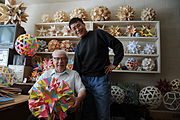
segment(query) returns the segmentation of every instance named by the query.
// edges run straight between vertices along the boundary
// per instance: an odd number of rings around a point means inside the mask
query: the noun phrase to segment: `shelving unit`
[[[140,30],[142,28],[142,24],[144,26],[150,26],[154,31],[154,32],[153,36],[149,37],[139,36],[129,36],[125,34],[122,34],[118,36],[115,36],[116,38],[122,42],[125,50],[125,55],[121,63],[124,64],[127,60],[129,58],[134,58],[136,59],[139,66],[140,66],[143,59],[145,58],[149,58],[153,59],[155,63],[155,67],[154,69],[150,71],[140,70],[115,70],[112,72],[116,72],[145,73],[159,73],[161,72],[160,45],[160,25],[159,21],[85,21],[86,27],[89,30],[97,29],[102,29],[108,32],[109,32],[109,28],[112,26],[118,26],[121,30],[122,33],[125,33],[127,28],[127,26],[133,26],[138,30]],[[67,35],[63,36],[62,32],[55,36],[45,35],[42,36],[38,31],[39,30],[43,27],[43,29],[49,29],[49,28],[54,26],[61,31],[62,30],[64,26],[68,25],[68,22],[61,22],[57,23],[39,23],[35,25],[35,34],[38,40],[44,40],[48,42],[53,39],[59,40],[60,41],[65,40],[69,40],[73,42],[74,43],[78,43],[78,42],[80,39],[72,34],[65,34]],[[133,41],[138,42],[138,44],[142,47],[139,49],[139,53],[133,54],[135,53],[128,53],[127,49],[127,45]],[[146,44],[151,44],[154,46],[155,50],[156,51],[152,54],[146,54],[142,52]],[[41,55],[48,55],[52,53],[50,52],[39,52],[36,54]],[[114,54],[109,52],[110,60],[114,60],[113,59]],[[74,55],[74,52],[68,52],[69,55],[72,56]]]

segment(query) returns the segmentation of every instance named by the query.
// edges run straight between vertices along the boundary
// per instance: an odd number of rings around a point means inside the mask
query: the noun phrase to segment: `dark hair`
[[[84,24],[83,20],[77,17],[72,18],[69,22],[69,26],[70,30],[72,28],[70,26],[75,23],[79,21],[80,22]]]

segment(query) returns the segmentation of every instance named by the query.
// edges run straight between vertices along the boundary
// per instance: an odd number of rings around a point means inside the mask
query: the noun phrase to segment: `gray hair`
[[[65,55],[65,56],[67,59],[68,61],[68,55],[66,51],[62,50],[54,50],[52,53],[52,57],[55,55],[53,54],[62,53],[62,51]]]

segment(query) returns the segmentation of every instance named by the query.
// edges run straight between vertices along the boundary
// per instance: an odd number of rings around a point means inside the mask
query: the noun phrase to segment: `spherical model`
[[[128,70],[137,70],[138,68],[138,64],[135,58],[127,58],[129,59],[125,62],[125,66],[126,66]]]
[[[13,71],[13,70],[5,66],[0,66],[0,86],[5,85],[12,85],[16,82],[17,82],[18,79],[16,75]]]
[[[124,90],[117,86],[111,86],[111,90],[112,102],[118,103],[119,104],[123,103],[125,95]]]
[[[110,26],[109,30],[111,31],[109,33],[113,36],[120,36],[121,35],[121,31],[119,26]]]
[[[68,40],[63,40],[65,41],[62,41],[60,45],[60,49],[62,49],[68,52],[72,52],[73,50],[73,43],[72,42]]]
[[[144,53],[147,54],[154,54],[155,52],[155,48],[153,44],[146,44],[143,50]]]
[[[68,21],[68,17],[67,13],[61,10],[59,11],[57,11],[53,16],[53,21],[56,22],[64,22]]]
[[[88,15],[84,8],[75,8],[70,15],[70,19],[74,18],[75,17],[81,18],[83,21],[88,20]]]
[[[40,47],[39,47],[38,51],[40,52],[44,52],[45,50],[46,49],[47,49],[46,41],[42,40],[39,40]]]
[[[121,21],[129,21],[134,19],[134,14],[135,12],[131,6],[127,5],[125,6],[118,7],[120,8],[117,10],[117,15],[116,15],[119,19]]]
[[[148,71],[152,71],[155,67],[155,63],[153,59],[151,58],[144,58],[142,61],[142,65],[141,63],[143,70]]]
[[[107,7],[103,6],[98,6],[94,8],[91,10],[91,19],[94,21],[105,21],[110,20],[111,14],[111,13]]]
[[[36,55],[36,53],[39,48],[39,43],[37,39],[33,35],[29,34],[23,34],[21,35],[16,39],[15,48],[18,54],[19,53],[20,55],[24,55],[33,56],[35,53]]]
[[[164,95],[163,100],[164,105],[167,109],[172,110],[180,110],[180,92],[172,91],[174,92],[168,92]]]
[[[47,23],[51,22],[51,18],[49,14],[43,14],[41,17],[41,22],[46,23]]]
[[[180,92],[180,80],[179,79],[175,79],[170,82],[171,88],[172,91],[176,91]]]
[[[162,96],[161,91],[156,87],[152,86],[148,86],[144,88],[140,91],[139,96],[139,102],[144,105],[148,105],[150,108],[151,109],[155,109],[159,107],[162,101]]]
[[[53,52],[55,50],[60,49],[60,45],[61,45],[59,41],[57,40],[51,40],[48,44],[48,51]]]
[[[130,41],[127,46],[128,53],[133,54],[138,54],[140,50],[141,45],[137,42],[139,41],[133,41],[135,40],[131,41]]]
[[[141,20],[147,21],[151,21],[155,20],[156,13],[154,9],[152,8],[146,8],[142,10],[141,15]]]

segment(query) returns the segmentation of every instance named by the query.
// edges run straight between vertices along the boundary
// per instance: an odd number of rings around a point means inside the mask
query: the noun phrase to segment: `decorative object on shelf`
[[[44,23],[49,23],[53,20],[51,20],[51,16],[48,14],[43,14],[41,17],[41,22]]]
[[[126,62],[125,60],[125,65],[128,70],[133,70],[134,71],[138,69],[138,64],[135,58],[128,58]]]
[[[68,60],[67,69],[73,69],[74,59],[74,57],[73,57],[69,59]]]
[[[38,52],[44,52],[46,51],[44,50],[48,48],[46,44],[47,44],[46,41],[42,40],[37,41],[39,42],[39,47]]]
[[[111,14],[111,13],[107,7],[103,6],[98,6],[94,8],[91,10],[91,19],[94,21],[106,21],[110,20]]]
[[[62,82],[58,82],[58,78],[47,78],[37,82],[37,87],[35,87],[33,86],[30,92],[29,107],[31,109],[36,109],[36,111],[33,111],[32,114],[37,117],[40,118],[44,118],[50,120],[52,117],[52,119],[57,118],[61,120],[63,120],[67,115],[67,110],[73,106],[75,99],[75,97],[73,91],[68,85],[67,83],[62,80]]]
[[[53,16],[53,21],[56,22],[66,22],[70,19],[69,18],[66,12],[62,10],[60,10],[56,12],[55,13]]]
[[[152,86],[149,86],[145,87],[140,91],[139,96],[139,102],[144,105],[148,105],[150,109],[154,109],[158,108],[161,104],[162,100],[162,96],[161,91],[156,87]]]
[[[71,36],[72,34],[72,33],[68,25],[67,25],[63,26],[63,27],[61,31],[63,36]]]
[[[19,36],[16,40],[15,44],[15,48],[18,54],[19,53],[20,55],[24,55],[33,56],[35,53],[36,55],[36,53],[39,48],[39,43],[37,39],[33,35],[29,34],[23,34]]]
[[[155,30],[152,29],[151,26],[145,26],[143,24],[139,32],[142,37],[155,37],[156,35],[155,34]]]
[[[127,52],[131,54],[138,54],[140,50],[141,45],[137,43],[139,42],[137,40],[135,43],[134,39],[133,41],[129,41],[129,45],[128,43],[127,48],[128,51]]]
[[[6,0],[5,4],[2,4],[1,2],[0,7],[0,22],[4,22],[6,24],[21,24],[21,22],[27,22],[27,18],[28,16],[25,12],[25,11],[27,7],[24,6],[24,3],[21,2],[17,4],[16,1],[17,0]]]
[[[132,37],[136,35],[135,32],[136,34],[136,27],[135,29],[134,25],[128,25],[126,29],[126,33],[124,34],[127,34],[128,37]]]
[[[110,26],[109,31],[110,29],[109,33],[113,36],[120,36],[121,34],[121,30],[119,26]]]
[[[64,50],[68,52],[74,51],[73,50],[74,47],[72,42],[68,40],[63,40],[65,41],[62,41],[60,45],[60,49]]]
[[[156,87],[160,90],[163,95],[166,93],[171,91],[171,89],[170,82],[168,81],[165,80],[167,79],[162,80],[161,78],[159,82],[158,80]]]
[[[111,90],[112,102],[118,103],[119,104],[123,103],[125,95],[124,90],[122,89],[118,86],[111,86]]]
[[[153,44],[149,44],[147,42],[143,50],[144,55],[145,54],[154,54],[155,52],[155,48]]]
[[[171,88],[172,91],[176,91],[180,92],[180,80],[179,79],[175,79],[170,82]]]
[[[173,92],[168,92],[164,95],[163,100],[164,105],[167,109],[172,110],[180,110],[180,92],[172,91]]]
[[[57,49],[60,49],[61,43],[57,40],[51,40],[48,44],[48,51],[51,52],[52,52]]]
[[[155,63],[153,59],[151,58],[145,58],[142,60],[142,64],[140,65],[142,65],[142,69],[146,71],[152,71],[155,67]]]
[[[134,15],[135,13],[134,9],[130,6],[129,5],[126,5],[124,6],[119,7],[118,11],[117,9],[117,15],[116,15],[119,19],[121,21],[129,21],[134,19]]]
[[[156,14],[155,10],[152,8],[146,8],[142,10],[141,13],[141,20],[147,21],[151,21],[155,20]]]
[[[47,30],[43,28],[43,25],[41,28],[36,31],[39,33],[38,36],[46,36]]]
[[[80,18],[84,21],[88,20],[88,15],[85,9],[83,8],[77,8],[73,9],[72,13],[70,15],[70,19],[75,18],[73,17],[77,17]]]
[[[9,85],[13,85],[14,83],[18,81],[17,77],[14,71],[11,69],[5,66],[0,66],[0,86]]]
[[[118,63],[120,64],[114,69],[117,70],[122,70],[123,66],[122,63]]]
[[[56,29],[56,28],[55,24],[54,26],[49,26],[51,27],[47,30],[49,31],[48,34],[50,36],[58,36],[60,33],[60,31]]]

